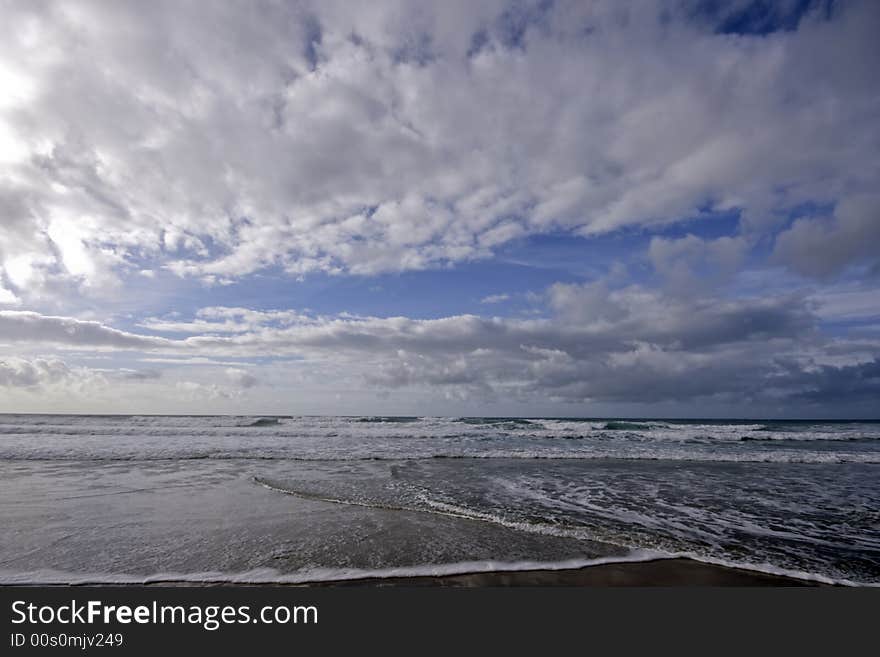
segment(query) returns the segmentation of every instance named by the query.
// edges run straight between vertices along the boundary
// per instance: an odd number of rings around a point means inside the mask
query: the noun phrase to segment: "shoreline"
[[[1,584],[2,587],[23,587],[36,586],[59,587],[323,587],[435,587],[439,588],[576,587],[612,588],[623,587],[823,587],[844,585],[703,562],[684,557],[673,557],[636,561],[611,562],[569,569],[548,569],[483,571],[437,575],[426,575],[371,577],[303,582],[266,581],[262,582],[207,580],[202,581],[169,579],[144,582],[91,582],[38,584],[30,583]]]
[[[311,584],[321,586],[375,586],[379,587],[424,586],[470,588],[483,587],[691,587],[720,586],[724,587],[813,586],[830,586],[821,582],[702,562],[683,557],[640,561],[624,561],[593,565],[574,569],[477,572],[436,576],[396,577],[377,580],[361,579]]]
[[[544,569],[509,571],[490,571],[442,575],[424,575],[405,577],[369,578],[308,583],[300,586],[337,587],[438,587],[442,588],[527,587],[664,587],[677,586],[692,587],[719,586],[750,587],[785,586],[804,587],[829,585],[820,582],[726,566],[711,564],[683,557],[638,561],[619,561],[568,569]]]

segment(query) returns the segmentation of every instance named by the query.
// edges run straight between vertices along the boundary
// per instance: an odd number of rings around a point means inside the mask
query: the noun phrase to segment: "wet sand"
[[[493,587],[806,587],[829,586],[821,582],[705,563],[685,558],[671,558],[640,562],[625,562],[604,564],[574,569],[477,572],[450,575],[354,579],[303,583],[259,583],[204,581],[152,581],[146,586],[270,586],[323,587],[445,587],[468,588]],[[88,583],[77,586],[102,585]]]
[[[704,563],[684,558],[676,558],[641,562],[612,563],[567,570],[544,570],[478,573],[437,576],[353,580],[317,584],[323,586],[397,586],[482,587],[577,587],[581,586],[600,587],[708,586],[736,586],[740,587],[765,586],[821,586],[818,582]]]

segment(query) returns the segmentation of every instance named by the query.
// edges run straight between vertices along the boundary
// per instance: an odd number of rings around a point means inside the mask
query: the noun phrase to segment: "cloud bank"
[[[0,342],[25,346],[50,341],[57,349],[78,350],[84,346],[118,352],[157,353],[165,357],[143,359],[166,367],[200,362],[219,374],[210,382],[179,381],[176,387],[190,396],[202,392],[213,398],[256,388],[263,378],[242,367],[223,367],[218,358],[275,358],[277,362],[270,370],[289,381],[307,369],[327,376],[342,367],[349,380],[376,390],[431,389],[456,399],[518,399],[529,403],[547,399],[562,403],[644,403],[713,401],[731,403],[795,403],[804,408],[834,399],[859,408],[870,402],[880,382],[876,355],[880,341],[834,340],[818,332],[815,305],[803,296],[750,299],[720,304],[707,298],[686,300],[633,286],[617,289],[594,283],[553,285],[544,295],[553,315],[539,319],[490,318],[466,315],[421,321],[402,317],[310,317],[280,326],[270,325],[282,312],[255,313],[262,320],[230,336],[226,315],[242,316],[241,308],[213,308],[201,313],[216,318],[211,321],[159,322],[164,330],[185,334],[177,339],[159,339],[146,335],[124,333],[96,323],[25,313],[0,314]],[[4,386],[34,386],[68,372],[62,361],[4,364]],[[115,380],[137,382],[159,378],[158,371],[115,372]],[[9,320],[26,320],[27,332]]]

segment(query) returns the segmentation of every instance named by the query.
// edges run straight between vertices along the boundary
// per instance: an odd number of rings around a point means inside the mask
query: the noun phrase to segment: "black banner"
[[[155,654],[159,651],[210,650],[320,650],[378,648],[417,653],[427,649],[476,650],[475,636],[497,649],[531,649],[544,652],[564,646],[580,647],[579,652],[690,647],[707,652],[734,647],[751,650],[772,645],[787,652],[802,648],[841,651],[850,646],[870,646],[876,638],[872,630],[880,600],[877,589],[684,589],[498,588],[464,589],[398,588],[319,588],[282,586],[268,587],[1,587],[4,654],[77,651],[93,654]]]

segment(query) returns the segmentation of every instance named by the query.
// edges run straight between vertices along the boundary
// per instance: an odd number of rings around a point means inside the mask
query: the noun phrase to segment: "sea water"
[[[842,583],[880,584],[880,422],[652,420],[525,418],[136,416],[0,415],[0,582],[301,581],[532,568],[563,568],[604,562],[684,555],[705,561]]]

